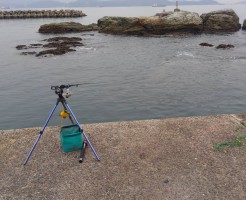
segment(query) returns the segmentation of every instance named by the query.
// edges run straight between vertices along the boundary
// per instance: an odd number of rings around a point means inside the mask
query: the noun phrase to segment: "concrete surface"
[[[227,147],[227,153],[213,149],[213,145],[227,141],[233,141],[236,134],[246,134],[246,126],[242,125],[245,115],[222,115],[217,116],[194,117],[136,121],[92,124],[84,125],[84,129],[97,152],[101,158],[100,162],[96,161],[94,156],[88,147],[86,151],[84,162],[80,164],[77,157],[80,152],[61,153],[58,127],[48,127],[43,135],[28,164],[23,167],[23,162],[41,128],[34,128],[0,131],[0,199],[67,199],[132,199],[203,200],[227,199],[234,200],[246,200],[246,147]]]

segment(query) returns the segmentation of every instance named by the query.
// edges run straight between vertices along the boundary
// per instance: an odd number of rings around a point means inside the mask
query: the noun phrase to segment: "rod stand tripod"
[[[51,90],[55,90],[55,92],[58,96],[58,97],[57,101],[52,110],[37,138],[32,147],[24,162],[24,165],[26,165],[30,158],[32,154],[42,135],[57,107],[60,102],[64,108],[64,110],[68,110],[69,112],[69,118],[71,121],[73,125],[74,123],[73,118],[75,121],[75,122],[79,127],[84,137],[92,151],[96,159],[96,160],[100,161],[100,159],[94,148],[88,138],[86,134],[83,130],[81,125],[80,125],[78,121],[63,95],[63,89],[67,89],[67,91],[65,95],[67,98],[72,95],[71,94],[68,88],[74,86],[79,87],[77,86],[82,84],[76,84],[72,85],[67,85],[55,86],[51,86]]]

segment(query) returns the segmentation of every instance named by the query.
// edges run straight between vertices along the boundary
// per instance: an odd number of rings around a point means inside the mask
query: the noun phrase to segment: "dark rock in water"
[[[83,39],[79,37],[54,37],[52,38],[51,38],[43,40],[43,41],[52,42],[67,41],[73,42],[76,41],[80,41]]]
[[[82,34],[82,36],[94,36],[96,34],[88,34],[84,33],[86,34]]]
[[[228,44],[221,44],[217,46],[216,49],[227,49],[234,48],[234,45]]]
[[[207,43],[201,43],[199,44],[200,46],[213,47],[214,45]]]
[[[48,48],[55,48],[62,47],[63,46],[63,47],[66,45],[61,45],[60,43],[59,43],[54,42],[50,43],[43,45],[43,47]]]
[[[53,37],[55,38],[51,38],[44,40],[47,41],[52,42],[44,45],[43,46],[43,47],[48,48],[60,48],[71,47],[84,46],[84,44],[80,42],[79,41],[83,40],[79,37]]]
[[[85,25],[79,24],[81,23],[71,22],[61,22],[59,23],[55,23],[45,24],[40,26],[39,31],[41,33],[66,33],[77,32],[90,31],[94,31],[98,30],[98,26],[95,24]]]
[[[32,48],[38,48],[44,46],[41,44],[30,44],[29,46],[25,45],[18,45],[17,44],[16,49],[20,50]]]
[[[28,49],[28,46],[26,45],[17,45],[16,48],[17,50]]]
[[[204,28],[204,32],[214,33],[223,32],[233,32],[237,31],[241,28],[241,24],[239,22],[239,18],[235,12],[231,9],[223,9],[225,10],[220,10],[207,13],[201,15],[201,17],[203,20]]]
[[[246,18],[243,23],[242,30],[246,30]]]
[[[85,46],[80,42],[76,42],[76,41],[74,42],[53,42],[43,45],[43,47],[48,48],[52,48],[56,47],[54,48],[61,47],[70,47]]]
[[[68,47],[61,48],[59,47],[60,48],[51,49],[42,51],[35,55],[38,57],[40,56],[55,55],[62,55],[68,52],[75,51],[77,50],[71,49]]]
[[[84,44],[80,42],[78,42],[82,40],[80,37],[53,37],[55,38],[51,38],[43,40],[43,41],[47,41],[51,43],[45,44],[30,44],[29,46],[25,45],[20,45],[16,46],[17,50],[32,48],[44,47],[45,48],[53,48],[51,49],[45,50],[38,53],[34,52],[22,52],[21,55],[36,55],[37,57],[41,56],[45,56],[45,58],[48,54],[53,55],[61,55],[66,53],[68,52],[75,51],[77,50],[71,49],[69,48],[71,47],[84,46]]]
[[[38,44],[40,43],[36,44],[30,44],[29,48],[30,47],[31,48],[35,48],[42,47],[44,45],[42,44]]]
[[[22,52],[21,55],[35,55],[37,53],[34,51],[32,52]]]

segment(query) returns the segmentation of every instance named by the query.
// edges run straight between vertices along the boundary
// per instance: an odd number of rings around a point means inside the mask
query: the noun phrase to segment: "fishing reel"
[[[83,85],[81,84],[68,84],[68,85],[52,86],[51,85],[51,90],[55,90],[55,94],[56,94],[61,98],[66,97],[64,98],[69,98],[72,94],[69,90],[70,87],[74,86],[78,87],[79,85]],[[64,92],[64,89],[66,89],[66,92]]]

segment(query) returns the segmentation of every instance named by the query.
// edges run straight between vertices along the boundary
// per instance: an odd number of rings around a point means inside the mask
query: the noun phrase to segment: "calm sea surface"
[[[72,83],[92,83],[88,85],[71,88],[73,95],[67,101],[81,123],[160,118],[200,115],[205,115],[246,112],[246,32],[240,31],[233,34],[219,35],[200,35],[185,37],[168,37],[154,38],[115,36],[95,32],[93,36],[82,33],[65,35],[70,36],[82,37],[85,46],[77,48],[77,51],[61,56],[42,58],[37,58],[33,56],[23,56],[15,47],[20,44],[38,43],[42,40],[57,35],[43,35],[38,33],[39,26],[46,23],[64,21],[75,21],[84,24],[92,23],[104,16],[150,16],[162,11],[163,8],[143,7],[124,7],[120,8],[81,8],[88,16],[83,18],[75,19],[32,19],[0,20],[0,99],[1,103],[0,110],[1,115],[0,122],[0,129],[6,129],[42,126],[56,101],[56,96],[49,86]],[[239,5],[237,6],[184,6],[180,9],[202,13],[223,8],[233,8],[239,16],[241,23],[246,17],[245,12],[246,6]],[[216,45],[223,43],[235,45],[235,49],[225,50],[220,50],[198,46],[202,42],[207,42]],[[60,121],[59,114],[61,108],[60,106],[51,121],[50,125],[58,125]],[[174,7],[165,7],[165,10],[173,10]]]

